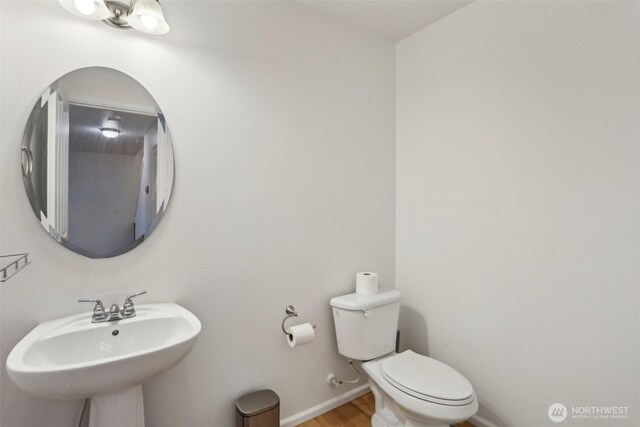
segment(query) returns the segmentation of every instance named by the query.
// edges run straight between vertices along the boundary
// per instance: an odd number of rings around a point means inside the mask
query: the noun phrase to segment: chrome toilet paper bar
[[[285,323],[289,318],[298,316],[298,314],[295,309],[292,305],[288,305],[285,310],[286,314],[285,318],[283,320],[281,325],[283,333],[288,336],[291,337],[291,335],[287,330],[285,327]],[[316,325],[312,323],[313,329],[316,329]]]

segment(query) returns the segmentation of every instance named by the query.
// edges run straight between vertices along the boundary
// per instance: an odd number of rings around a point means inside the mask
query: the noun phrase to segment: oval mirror
[[[26,191],[34,212],[44,229],[57,241],[69,249],[92,259],[117,256],[135,248],[151,234],[163,216],[170,198],[174,174],[174,157],[170,134],[164,115],[150,93],[139,83],[128,75],[110,68],[91,67],[73,71],[60,78],[44,91],[34,106],[25,129],[22,146],[22,170]]]

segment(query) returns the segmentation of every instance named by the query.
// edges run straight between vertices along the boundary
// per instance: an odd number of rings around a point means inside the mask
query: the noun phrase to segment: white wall
[[[397,284],[406,304],[402,323],[404,342],[456,367],[470,379],[480,396],[480,416],[501,426],[555,426],[547,417],[548,406],[555,402],[579,406],[630,406],[630,419],[621,421],[567,420],[561,425],[636,426],[640,424],[640,316],[639,303],[640,215],[640,2],[476,2],[397,44]]]
[[[1,2],[1,177],[3,196],[0,208],[3,252],[31,251],[34,263],[1,287],[1,427],[69,426],[74,424],[80,402],[45,401],[29,397],[12,385],[3,367],[9,350],[40,321],[90,309],[74,302],[80,297],[101,297],[106,303],[121,302],[128,292],[145,289],[150,292],[138,302],[176,301],[200,317],[204,330],[193,352],[178,366],[144,386],[147,426],[233,426],[234,402],[242,393],[264,387],[274,388],[281,397],[283,418],[341,394],[324,383],[329,372],[350,376],[346,362],[338,356],[328,302],[331,296],[350,291],[355,272],[365,269],[377,270],[388,284],[394,277],[395,170],[394,157],[394,46],[356,31],[342,27],[293,2],[163,2],[173,31],[165,37],[148,37],[134,31],[122,32],[71,16],[54,1],[36,2]],[[62,248],[41,229],[26,198],[20,172],[20,142],[28,115],[39,94],[55,79],[74,69],[94,65],[114,67],[143,83],[167,114],[176,153],[176,181],[169,209],[153,235],[133,252],[112,259],[90,260]],[[304,320],[318,323],[315,343],[290,351],[279,326],[287,304],[294,304]]]

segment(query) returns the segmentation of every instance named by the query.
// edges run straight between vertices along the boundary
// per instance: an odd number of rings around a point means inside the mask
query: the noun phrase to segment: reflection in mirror
[[[100,258],[116,256],[135,248],[154,230],[165,212],[173,184],[174,162],[171,138],[164,116],[153,98],[141,84],[125,74],[109,68],[92,67],[73,71],[53,83],[37,100],[26,127],[22,147],[22,170],[26,190],[32,207],[41,224],[52,237],[71,250],[91,258]]]

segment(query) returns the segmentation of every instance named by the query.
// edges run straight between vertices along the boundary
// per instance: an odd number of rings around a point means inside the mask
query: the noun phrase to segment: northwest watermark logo
[[[621,420],[628,419],[629,406],[571,406],[571,410],[569,411],[566,406],[560,403],[553,403],[548,410],[548,415],[551,421],[559,423],[570,417],[572,419],[595,420]]]
[[[558,423],[564,421],[567,417],[568,413],[567,409],[563,404],[559,403],[554,403],[549,407],[548,411],[548,415],[550,419],[554,422]]]

